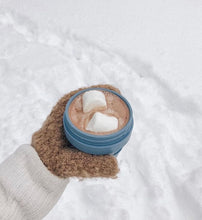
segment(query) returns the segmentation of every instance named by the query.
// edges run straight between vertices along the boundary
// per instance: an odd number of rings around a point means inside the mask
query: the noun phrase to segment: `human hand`
[[[45,166],[54,174],[58,176],[63,178],[76,176],[77,177],[109,177],[114,178],[119,171],[116,157],[109,155],[93,155],[82,152],[73,147],[70,142],[66,138],[63,127],[63,114],[65,110],[65,107],[69,99],[80,90],[87,89],[85,88],[81,88],[65,95],[61,98],[53,108],[51,112],[45,121],[40,129],[34,133],[32,137],[32,141],[31,145],[34,147]],[[100,87],[109,89],[121,93],[118,89],[110,85],[96,85],[90,87]]]

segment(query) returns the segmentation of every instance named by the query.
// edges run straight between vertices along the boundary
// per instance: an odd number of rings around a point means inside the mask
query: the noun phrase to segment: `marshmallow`
[[[105,96],[103,92],[96,90],[92,90],[85,92],[82,97],[83,105],[83,111],[84,113],[88,112],[97,107],[106,107],[107,104],[106,103]]]
[[[109,116],[105,114],[98,112],[96,112],[91,119],[86,127],[86,131],[87,130],[95,132],[106,132],[114,130],[118,128],[118,120],[117,118],[113,116]]]

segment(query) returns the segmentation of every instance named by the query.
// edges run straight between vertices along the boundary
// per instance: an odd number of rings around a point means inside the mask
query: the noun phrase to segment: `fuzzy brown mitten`
[[[45,166],[54,174],[58,176],[63,178],[76,176],[77,177],[109,177],[114,178],[119,171],[116,157],[109,155],[102,155],[100,156],[88,154],[80,151],[73,147],[66,137],[64,133],[63,126],[63,114],[65,110],[66,105],[71,96],[72,96],[79,91],[86,88],[81,88],[65,95],[61,98],[53,108],[50,114],[45,121],[42,126],[38,131],[33,134],[32,139],[32,146],[34,147]],[[96,85],[90,87],[101,87],[116,91],[116,92],[121,93],[118,89],[110,85]]]

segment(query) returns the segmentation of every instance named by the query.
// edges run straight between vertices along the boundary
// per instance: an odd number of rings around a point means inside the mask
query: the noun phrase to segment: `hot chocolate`
[[[84,113],[83,110],[82,96],[83,94],[78,95],[71,103],[69,107],[69,112],[68,110],[69,117],[72,123],[79,129],[85,132],[98,135],[103,135],[110,134],[116,132],[124,127],[127,123],[129,119],[129,110],[127,106],[123,100],[116,95],[107,91],[101,91],[104,93],[107,105],[106,107],[99,107],[95,108],[89,112]],[[95,113],[96,112],[100,112],[109,116],[113,116],[117,118],[118,120],[118,128],[114,130],[106,132],[95,132],[87,130],[86,129],[87,125]]]

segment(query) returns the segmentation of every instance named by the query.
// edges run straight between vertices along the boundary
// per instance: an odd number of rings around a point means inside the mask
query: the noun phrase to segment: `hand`
[[[75,176],[80,177],[109,177],[114,178],[119,171],[117,161],[115,156],[109,155],[93,155],[82,152],[73,147],[66,137],[64,133],[63,126],[63,114],[65,110],[66,105],[71,96],[72,96],[79,91],[86,88],[81,88],[65,95],[61,98],[53,108],[50,114],[45,121],[42,126],[38,131],[33,134],[32,139],[32,146],[34,147],[45,166],[54,174],[58,176],[63,178]],[[97,85],[92,87],[101,87],[116,91],[116,92],[121,93],[118,89],[110,85]]]

